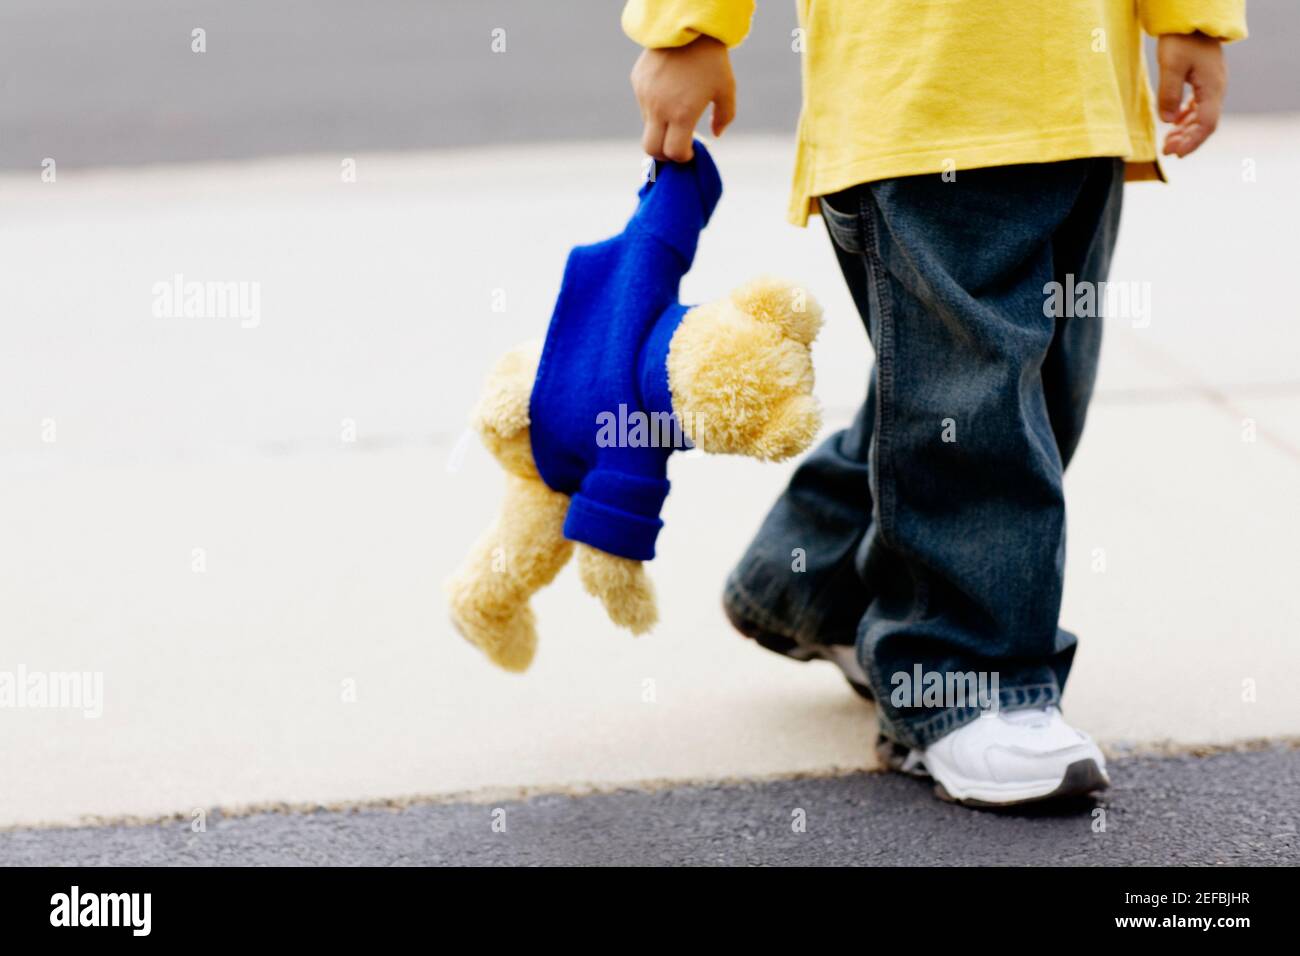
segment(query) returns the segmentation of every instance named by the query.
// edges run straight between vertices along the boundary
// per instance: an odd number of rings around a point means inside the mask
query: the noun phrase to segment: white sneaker
[[[942,798],[970,805],[1000,806],[1083,794],[1109,786],[1104,756],[1089,736],[1067,725],[1057,705],[1000,712],[978,718],[939,739],[923,751],[913,749],[904,759],[889,761],[893,769],[913,773],[923,768],[936,782],[936,792]]]

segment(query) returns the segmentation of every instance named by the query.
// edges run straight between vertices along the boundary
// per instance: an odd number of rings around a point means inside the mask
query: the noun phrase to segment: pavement
[[[858,772],[830,777],[728,783],[589,795],[545,794],[524,801],[437,803],[384,807],[190,818],[161,824],[0,833],[0,861],[13,865],[395,866],[604,865],[1051,866],[1295,866],[1300,860],[1296,794],[1300,789],[1300,750],[1287,747],[1204,756],[1131,757],[1112,763],[1114,785],[1103,797],[1014,810],[974,811],[932,799],[927,783],[892,774]]]
[[[717,781],[815,775],[815,799],[899,799],[898,815],[934,813],[929,796],[902,781],[849,775],[873,768],[871,713],[828,666],[791,664],[730,634],[717,604],[720,585],[790,468],[694,455],[675,461],[661,554],[652,569],[664,611],[660,629],[638,640],[611,629],[569,571],[535,602],[543,636],[537,664],[523,677],[497,672],[450,630],[438,587],[492,515],[502,482],[496,466],[463,429],[484,371],[504,349],[543,332],[567,247],[614,232],[631,206],[641,160],[633,145],[596,142],[61,171],[53,184],[22,171],[0,172],[3,336],[0,358],[0,605],[5,609],[0,671],[90,671],[104,675],[102,716],[66,709],[0,708],[0,827],[69,826],[267,807],[493,799],[625,787],[684,794],[680,807],[718,799]],[[1133,186],[1112,278],[1150,283],[1151,321],[1110,320],[1098,393],[1082,448],[1067,480],[1071,519],[1064,624],[1082,636],[1065,712],[1118,754],[1131,746],[1181,749],[1300,736],[1300,603],[1293,543],[1300,535],[1300,323],[1284,278],[1293,272],[1300,128],[1294,115],[1230,118],[1195,162],[1171,164],[1172,186]],[[691,301],[714,297],[751,275],[770,271],[800,280],[823,301],[829,322],[813,356],[829,425],[846,423],[863,392],[870,352],[823,233],[782,225],[791,150],[786,137],[730,135],[714,149],[728,189],[683,292]],[[259,320],[155,317],[155,287],[174,278],[257,284]],[[1196,760],[1210,794],[1229,793],[1243,767]],[[1134,773],[1134,793],[1165,794],[1179,761]],[[1254,819],[1279,811],[1271,789],[1239,797]],[[760,805],[786,784],[739,784]]]

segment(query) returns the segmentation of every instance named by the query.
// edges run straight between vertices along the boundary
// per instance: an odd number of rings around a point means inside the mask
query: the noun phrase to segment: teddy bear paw
[[[585,590],[600,600],[612,622],[637,634],[648,632],[657,623],[658,617],[654,588],[642,562],[620,557],[583,544],[578,544],[576,549],[580,578]]]
[[[463,590],[457,591],[454,582],[451,588],[451,622],[456,632],[481,651],[495,664],[508,671],[519,672],[527,670],[535,656],[537,641],[535,618],[531,607],[526,603],[511,608],[486,606],[475,602],[469,593]]]

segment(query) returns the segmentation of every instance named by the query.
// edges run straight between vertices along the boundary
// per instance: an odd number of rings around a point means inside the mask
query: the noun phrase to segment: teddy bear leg
[[[537,640],[535,620],[529,601],[533,593],[551,582],[571,556],[573,545],[561,535],[569,498],[536,479],[507,474],[506,496],[496,521],[480,539],[459,572],[446,584],[453,624],[458,632],[505,670],[524,671],[534,658]]]
[[[659,619],[653,586],[642,562],[610,554],[579,542],[577,546],[577,558],[580,577],[585,590],[600,600],[612,622],[637,634],[648,632]]]

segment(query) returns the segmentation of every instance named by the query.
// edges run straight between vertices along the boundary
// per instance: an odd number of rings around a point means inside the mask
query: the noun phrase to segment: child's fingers
[[[714,136],[721,136],[726,127],[733,121],[736,111],[734,91],[720,92],[715,99],[712,118],[712,132]]]
[[[1172,152],[1181,158],[1195,151],[1216,131],[1222,112],[1222,105],[1226,87],[1226,76],[1223,70],[1221,60],[1210,58],[1197,63],[1191,68],[1187,79],[1192,88],[1192,95],[1186,108],[1180,112],[1177,127],[1166,144],[1166,152]]]
[[[1210,136],[1210,131],[1198,122],[1193,122],[1187,126],[1185,130],[1181,130],[1174,141],[1174,152],[1180,158],[1187,156],[1200,146]]]
[[[668,125],[662,147],[664,158],[674,162],[687,162],[693,158],[693,127],[680,122],[675,122]]]
[[[1160,118],[1174,127],[1166,137],[1163,153],[1183,157],[1194,151],[1214,133],[1219,122],[1227,80],[1220,41],[1198,33],[1188,35],[1166,34],[1159,38],[1157,49],[1159,68],[1158,106]],[[1185,87],[1191,87],[1186,104],[1182,103]]]
[[[666,130],[666,123],[647,115],[644,124],[642,146],[643,152],[657,160],[665,160],[664,149],[664,142]]]
[[[1177,124],[1166,135],[1162,151],[1163,155],[1172,155],[1180,158],[1186,155],[1196,123],[1196,111],[1194,98],[1179,111]]]
[[[1164,122],[1174,122],[1182,105],[1183,91],[1189,68],[1189,62],[1180,55],[1164,55],[1159,65],[1160,78],[1158,96],[1158,106],[1160,117]]]
[[[1184,82],[1185,77],[1172,71],[1162,70],[1158,101],[1160,118],[1166,123],[1175,122],[1182,105]]]
[[[1181,158],[1187,156],[1197,148],[1208,138],[1209,132],[1201,126],[1194,113],[1186,123],[1180,125],[1170,132],[1166,138],[1163,153]]]
[[[1215,131],[1220,120],[1225,89],[1225,79],[1221,74],[1210,71],[1204,76],[1200,70],[1194,70],[1190,77],[1196,106],[1197,122],[1204,132],[1203,140]]]
[[[1202,103],[1199,92],[1190,99],[1188,104],[1180,111],[1177,124],[1166,138],[1163,153],[1181,158],[1193,152],[1209,138],[1216,130],[1221,111],[1221,99]]]

